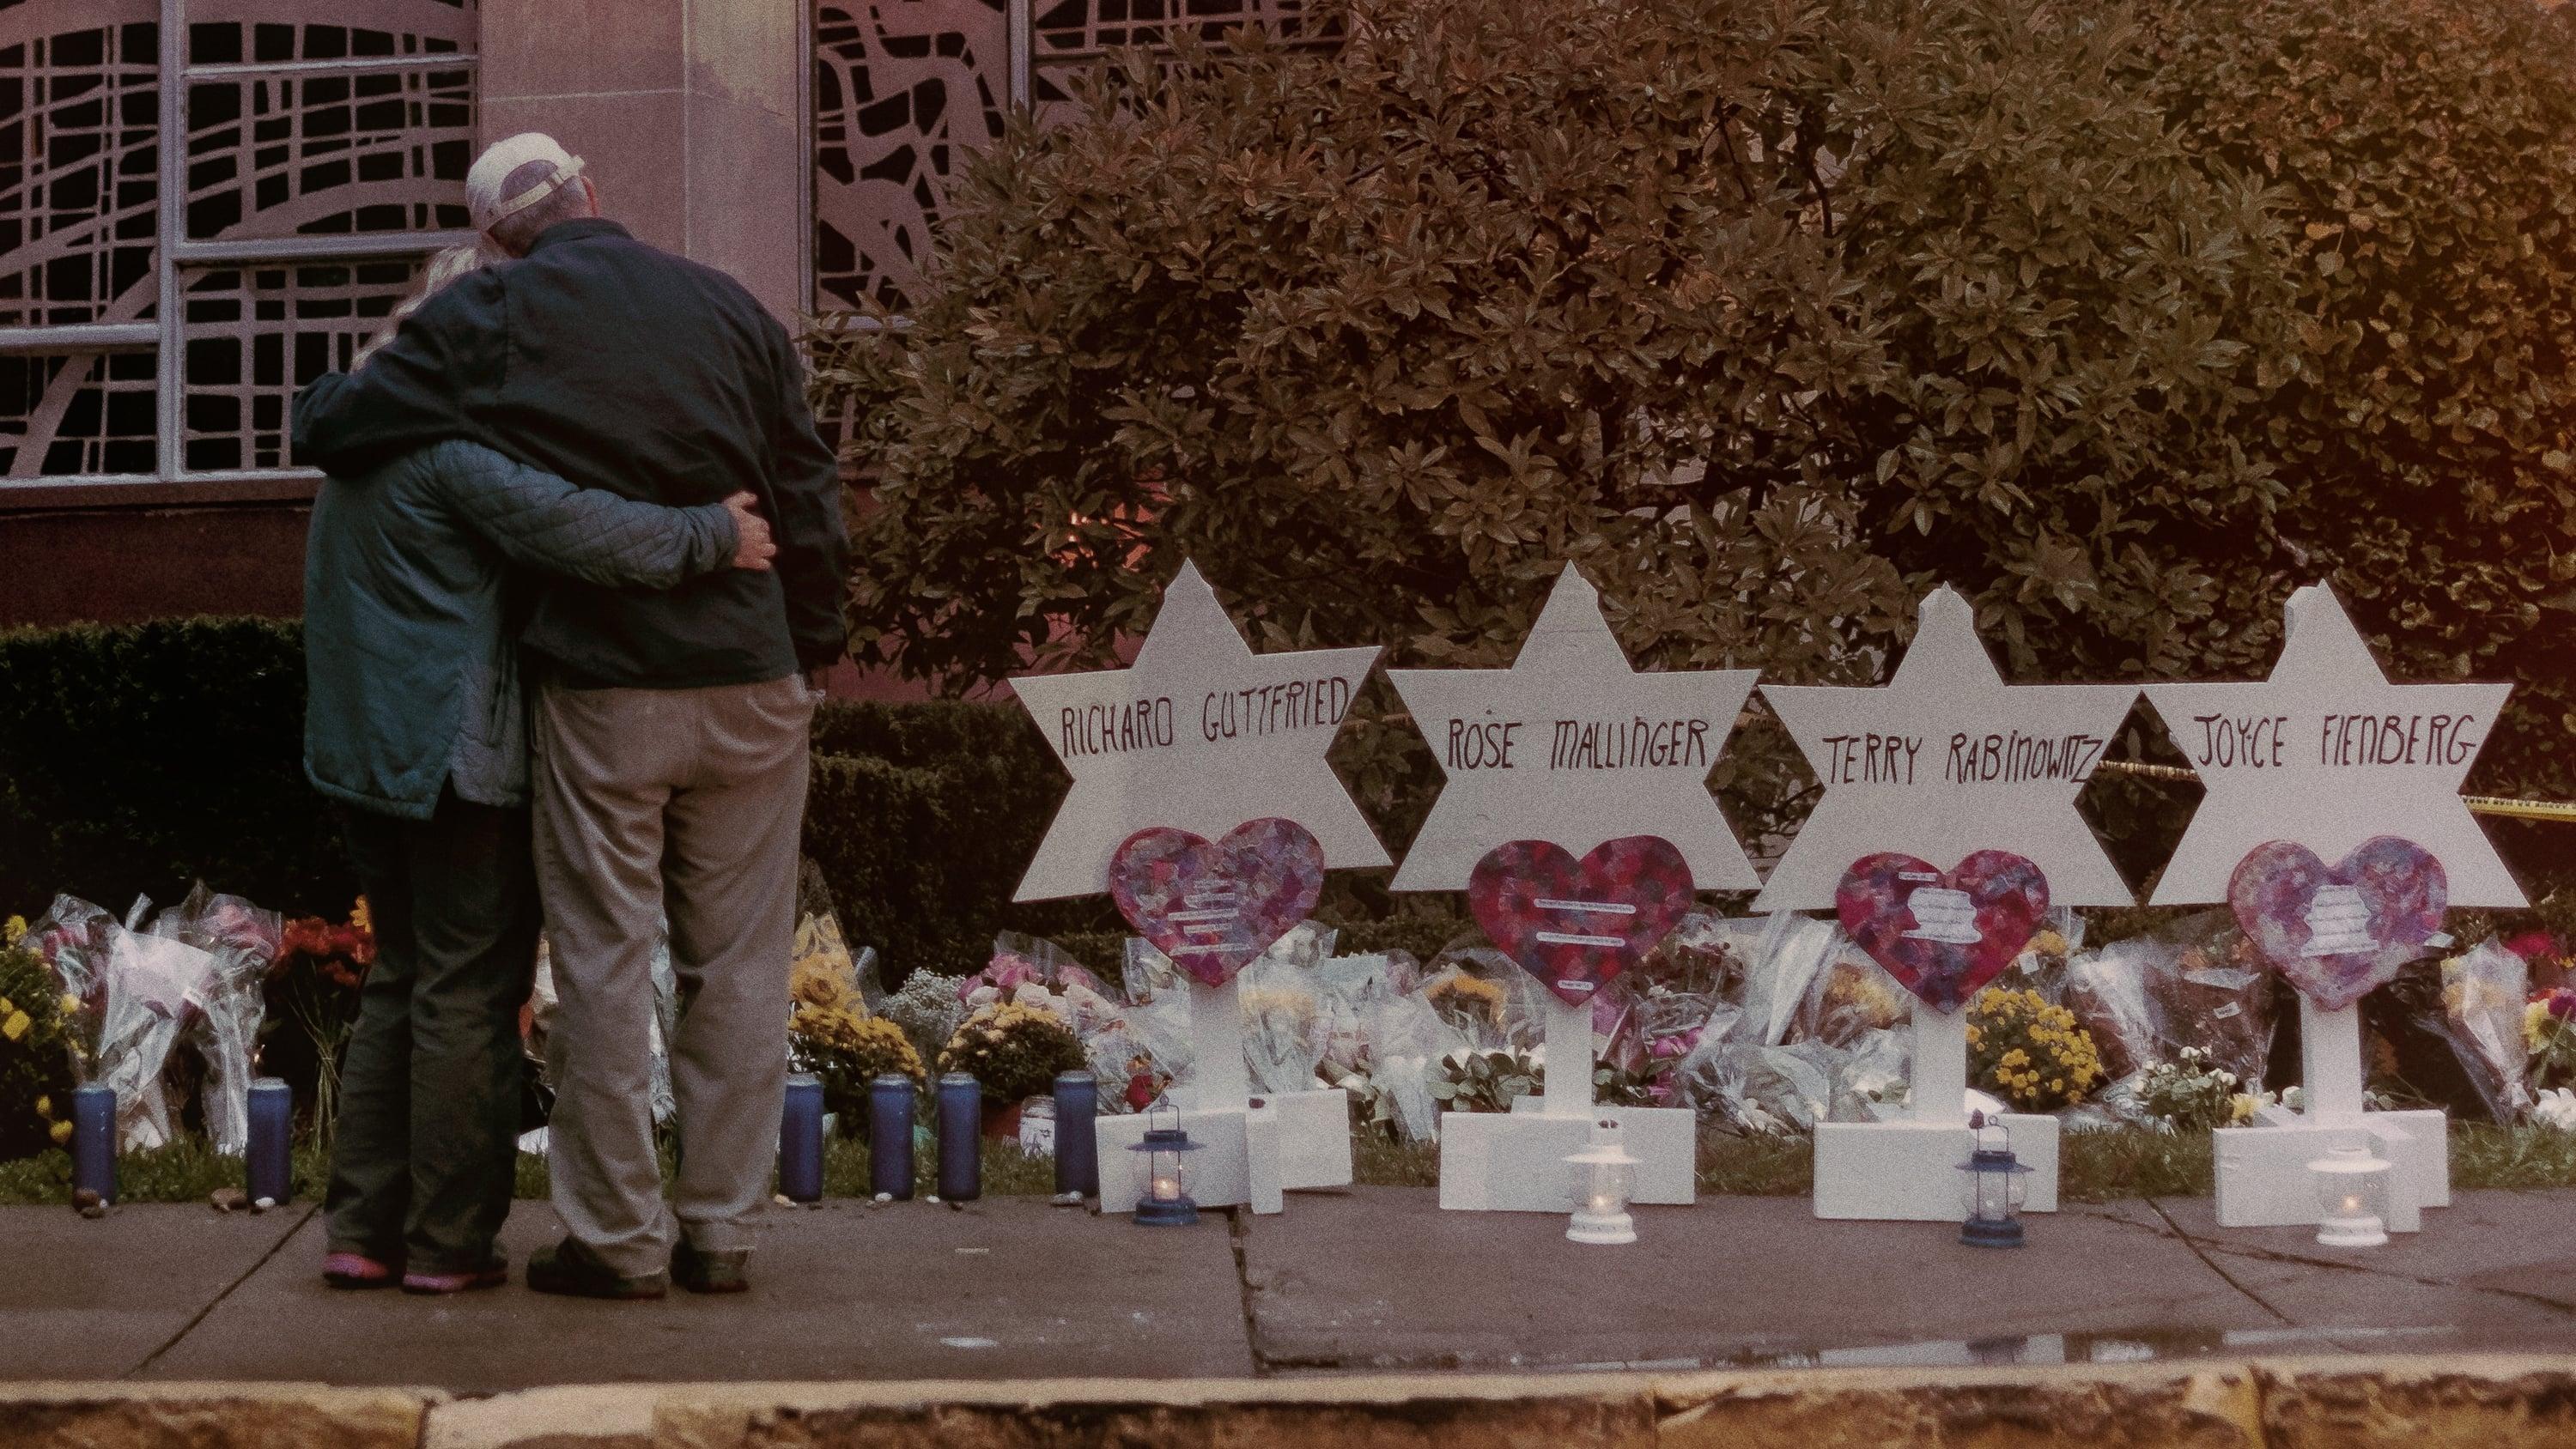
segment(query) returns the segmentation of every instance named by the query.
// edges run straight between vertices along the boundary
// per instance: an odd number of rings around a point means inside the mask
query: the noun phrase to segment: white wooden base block
[[[1614,1120],[1621,1128],[1621,1145],[1639,1160],[1631,1202],[1641,1205],[1688,1205],[1696,1196],[1696,1115],[1688,1109],[1604,1107],[1580,1114],[1548,1112],[1539,1099],[1522,1098],[1511,1113],[1448,1112],[1441,1117],[1440,1207],[1453,1210],[1570,1213],[1574,1205],[1573,1169],[1564,1159],[1587,1146],[1594,1120]]]
[[[1974,1134],[1963,1119],[1944,1122],[1818,1123],[1814,1140],[1814,1215],[1821,1219],[1897,1221],[1958,1221],[1965,1217],[1963,1164],[1974,1149]],[[2001,1117],[2017,1160],[2032,1170],[2024,1179],[2024,1213],[2055,1212],[2058,1205],[2059,1124],[2053,1116],[2007,1113]]]
[[[2304,1113],[2273,1106],[2260,1113],[2256,1127],[2222,1129],[2214,1134],[2217,1224],[2221,1227],[2314,1225],[2322,1215],[2310,1164],[2340,1145],[2365,1145],[2391,1164],[2389,1232],[2419,1232],[2422,1210],[2450,1204],[2446,1114],[2436,1110],[2365,1113],[2358,1007],[2325,1011],[2301,999]]]
[[[1817,1123],[1814,1134],[1814,1215],[1821,1219],[1897,1221],[1959,1221],[1965,1217],[1965,1173],[1959,1169],[1975,1148],[1966,1113],[1967,1040],[1965,1015],[1917,1006],[1913,1014],[1912,1100],[1916,1116],[1882,1123]],[[2017,1161],[2025,1167],[2023,1213],[2055,1212],[2058,1198],[2059,1123],[2052,1115],[2004,1113],[2001,1118]]]
[[[1251,1099],[1254,1105],[1267,1105],[1278,1114],[1280,1159],[1278,1173],[1282,1187],[1290,1191],[1348,1186],[1354,1181],[1348,1093],[1339,1087],[1296,1092],[1259,1094]]]
[[[2365,1114],[2358,1122],[2323,1123],[2306,1120],[2297,1114],[2277,1109],[2264,1113],[2259,1126],[2222,1129],[2214,1134],[2217,1225],[2223,1228],[2316,1225],[2321,1214],[2318,1193],[2309,1165],[2340,1145],[2364,1145],[2391,1164],[2389,1232],[2419,1232],[2424,1209],[2449,1206],[2446,1113],[2436,1110]]]
[[[1248,1205],[1255,1214],[1277,1213],[1283,1209],[1281,1114],[1276,1107],[1201,1110],[1184,1108],[1177,1113],[1179,1126],[1202,1147],[1183,1156],[1185,1191],[1200,1208]],[[1102,1116],[1096,1122],[1101,1211],[1109,1213],[1131,1212],[1145,1191],[1148,1154],[1130,1150],[1143,1139],[1149,1120],[1145,1114]],[[1347,1120],[1341,1125],[1347,1141]]]

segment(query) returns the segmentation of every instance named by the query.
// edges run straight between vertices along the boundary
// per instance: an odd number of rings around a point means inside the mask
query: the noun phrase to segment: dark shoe
[[[527,1286],[536,1292],[614,1300],[650,1300],[663,1298],[668,1292],[668,1274],[660,1272],[634,1276],[618,1274],[577,1241],[568,1238],[555,1246],[540,1249],[530,1256],[525,1273]]]
[[[747,1251],[706,1252],[697,1249],[684,1240],[674,1250],[670,1270],[670,1278],[689,1291],[702,1294],[722,1294],[746,1292],[750,1286],[747,1275]]]
[[[401,1282],[402,1291],[412,1295],[442,1296],[500,1287],[508,1282],[508,1268],[505,1262],[494,1262],[481,1269],[452,1272],[421,1271],[404,1273]]]
[[[403,1271],[399,1260],[388,1261],[352,1250],[333,1250],[326,1254],[322,1274],[326,1284],[336,1289],[351,1290],[377,1289],[393,1286],[401,1280]]]

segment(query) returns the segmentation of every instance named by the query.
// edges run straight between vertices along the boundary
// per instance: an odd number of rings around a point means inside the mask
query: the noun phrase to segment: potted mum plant
[[[1087,1061],[1076,1033],[1052,1012],[1002,1001],[981,1007],[967,1017],[939,1054],[942,1072],[966,1072],[977,1078],[984,1097],[983,1130],[987,1137],[1017,1138],[1021,1106],[1028,1098],[1049,1092],[1058,1073],[1082,1069]]]

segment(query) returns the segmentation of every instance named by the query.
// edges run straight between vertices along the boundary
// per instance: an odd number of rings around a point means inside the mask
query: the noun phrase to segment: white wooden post
[[[1545,1030],[1546,1076],[1543,1111],[1552,1116],[1590,1116],[1594,1106],[1594,1044],[1591,1007],[1588,1002],[1570,1006],[1550,991]]]
[[[1193,1045],[1192,1104],[1206,1110],[1241,1109],[1249,1098],[1249,1081],[1243,1042],[1242,1012],[1236,983],[1230,979],[1223,985],[1212,987],[1189,977],[1189,989]]]
[[[2360,1039],[2360,1011],[2357,1004],[2338,1010],[2323,1010],[2302,993],[2300,999],[2303,1087],[2303,1119],[2318,1126],[2358,1126],[2363,1112],[2364,1088]]]
[[[1964,1101],[1967,1085],[1966,1009],[1944,1013],[1918,1001],[1913,1008],[1912,1117],[1923,1124],[1964,1124],[1966,1116]]]

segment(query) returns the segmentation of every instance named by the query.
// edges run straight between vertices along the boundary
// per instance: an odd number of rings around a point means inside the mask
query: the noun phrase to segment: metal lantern
[[[1145,1226],[1184,1226],[1198,1222],[1197,1206],[1187,1193],[1185,1155],[1203,1146],[1190,1139],[1180,1124],[1179,1112],[1165,1099],[1159,1099],[1147,1114],[1147,1128],[1142,1139],[1128,1150],[1146,1155],[1147,1185],[1135,1208],[1135,1222]]]
[[[2392,1171],[2390,1162],[2372,1155],[2367,1147],[2358,1144],[2338,1146],[2309,1165],[2318,1192],[2319,1214],[2318,1244],[2338,1248],[2368,1248],[2386,1245]]]
[[[1566,1236],[1572,1242],[1600,1245],[1625,1245],[1637,1241],[1632,1217],[1627,1210],[1633,1191],[1635,1170],[1639,1160],[1625,1151],[1617,1121],[1605,1118],[1594,1121],[1587,1146],[1564,1159],[1572,1170],[1573,1207]]]
[[[2025,1196],[2024,1180],[2033,1170],[2019,1162],[2010,1147],[2009,1134],[2000,1117],[1975,1112],[1968,1122],[1975,1139],[1970,1159],[1958,1165],[1964,1175],[1962,1244],[1993,1248],[2016,1248],[2024,1245],[2024,1231],[2019,1215]]]

